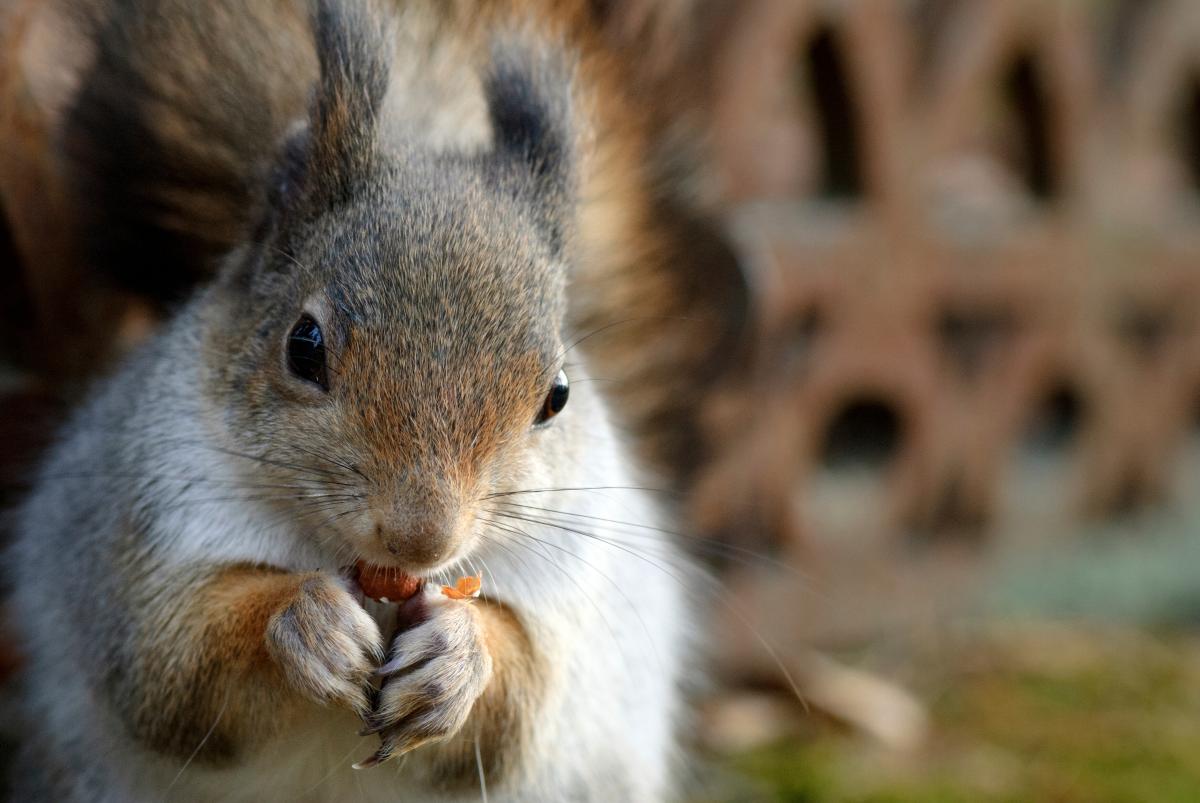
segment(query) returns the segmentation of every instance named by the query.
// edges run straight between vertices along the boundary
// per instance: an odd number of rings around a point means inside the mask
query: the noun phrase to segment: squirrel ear
[[[320,77],[311,123],[309,172],[320,203],[326,206],[344,201],[360,178],[368,173],[375,149],[378,115],[389,84],[393,38],[381,12],[365,0],[347,2],[317,1],[312,22],[320,71]]]
[[[550,212],[556,221],[555,239],[561,238],[561,226],[570,205],[574,181],[574,145],[572,135],[572,76],[562,54],[509,38],[500,38],[493,43],[490,69],[484,78],[483,87],[493,132],[494,154],[505,180],[517,182],[518,189],[545,212]]]
[[[314,0],[310,17],[320,72],[308,120],[293,126],[284,141],[271,181],[267,200],[273,212],[287,219],[295,215],[304,220],[347,200],[370,171],[375,152],[378,116],[389,82],[393,40],[384,15],[367,0],[334,1]]]

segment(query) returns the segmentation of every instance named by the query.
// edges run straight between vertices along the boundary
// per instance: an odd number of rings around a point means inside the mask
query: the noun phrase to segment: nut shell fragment
[[[460,578],[453,587],[449,586],[442,586],[441,593],[450,599],[463,600],[467,600],[475,598],[479,596],[481,590],[482,580],[482,574],[475,576],[465,576]]]

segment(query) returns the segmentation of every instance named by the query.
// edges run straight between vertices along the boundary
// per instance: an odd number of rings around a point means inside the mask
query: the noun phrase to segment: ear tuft
[[[378,118],[389,83],[394,38],[384,15],[370,0],[314,0],[309,14],[320,71],[308,121],[293,128],[285,140],[272,179],[268,203],[274,212],[305,219],[345,202],[371,170],[376,147]]]
[[[492,62],[484,81],[484,91],[492,126],[496,156],[507,162],[506,169],[515,168],[533,181],[535,192],[553,194],[560,203],[571,189],[573,176],[572,104],[571,100],[572,76],[561,54],[511,38],[498,38],[492,47]]]
[[[335,205],[345,200],[362,177],[369,171],[375,149],[378,117],[389,82],[393,39],[380,11],[365,0],[347,2],[317,1],[313,17],[313,28],[320,71],[320,81],[312,117],[311,151],[309,168],[318,202],[324,206]]]

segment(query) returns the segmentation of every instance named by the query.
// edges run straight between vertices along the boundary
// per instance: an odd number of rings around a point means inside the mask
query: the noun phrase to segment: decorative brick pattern
[[[1050,0],[926,0],[922,2],[749,0],[740,3],[716,49],[711,120],[715,183],[755,293],[755,357],[750,380],[711,398],[706,415],[718,457],[700,481],[692,514],[700,530],[766,543],[840,584],[839,565],[870,587],[872,572],[904,574],[893,582],[920,588],[908,600],[952,586],[1010,517],[1014,462],[1026,450],[1054,455],[1063,521],[1082,522],[1173,499],[1180,446],[1195,426],[1200,384],[1200,6],[1188,0],[1096,3]],[[857,534],[825,532],[812,512],[823,503],[813,477],[845,460],[874,462],[883,488],[861,506],[879,505]]]

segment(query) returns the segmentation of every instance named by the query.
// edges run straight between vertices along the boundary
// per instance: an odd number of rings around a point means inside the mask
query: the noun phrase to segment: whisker
[[[531,575],[534,573],[530,566],[521,555],[510,548],[502,539],[490,537],[487,533],[480,531],[478,533],[481,540],[487,543],[505,551],[505,553],[520,563],[522,567],[526,570],[526,576]],[[519,582],[526,595],[532,597],[532,588],[525,576],[519,575],[511,579]]]
[[[585,486],[540,488],[490,493],[479,498],[481,502],[492,499],[519,495],[540,493],[579,492],[613,490],[620,490],[654,492],[668,494],[683,495],[678,490],[658,488],[644,486],[622,485],[611,485],[607,486]]]
[[[558,354],[554,361],[556,362],[582,343],[594,337],[609,331],[617,327],[634,323],[653,321],[700,321],[702,320],[685,316],[636,316],[611,322],[593,330],[575,340]]]
[[[785,571],[806,583],[811,583],[813,578],[795,567],[757,551],[703,537],[666,529],[658,526],[610,519],[604,517],[542,507],[514,502],[504,502],[509,507],[533,510],[624,527],[646,530],[684,540],[691,546],[734,560],[741,556],[743,565],[766,565]],[[615,528],[608,528],[615,532],[632,537],[653,538],[652,533],[624,532]]]
[[[724,606],[752,633],[776,666],[799,701],[807,708],[807,703],[794,677],[777,651],[745,613],[728,598],[727,592],[719,582],[702,572],[692,572],[698,580],[716,585],[716,589],[706,588],[712,598]],[[619,543],[588,532],[547,521],[540,521],[515,514],[501,513],[502,516],[532,523],[538,523],[591,539],[618,549],[656,568],[689,591],[691,587],[678,576],[650,558]],[[665,555],[662,560],[668,560]]]
[[[176,774],[173,779],[164,792],[164,796],[171,791],[201,750],[211,737],[218,725],[226,710],[231,693],[227,687],[224,701],[215,718],[211,726]]]
[[[492,520],[480,519],[486,523],[515,535],[527,538],[546,547],[551,547],[579,560],[594,571],[616,589],[629,606],[631,611],[638,620],[647,638],[647,641],[655,651],[656,661],[662,666],[661,656],[657,652],[657,646],[644,620],[631,600],[621,587],[606,573],[584,558],[560,545],[532,535],[514,526],[502,524]],[[599,607],[570,574],[558,564],[544,557],[553,565],[560,570],[591,603],[601,618],[607,623],[607,619]],[[607,627],[611,631],[619,649],[621,645],[610,625]]]
[[[474,741],[474,749],[479,781],[481,799],[482,803],[488,803],[488,795],[481,753],[479,733],[478,730],[483,725],[478,725]]]
[[[368,480],[368,478],[360,469],[356,464],[346,462],[332,455],[322,454],[315,450],[300,446],[297,444],[291,444],[291,448],[297,449],[304,453],[314,457],[328,461],[355,474],[363,480]]]
[[[340,760],[335,761],[327,772],[314,784],[306,790],[305,797],[306,797],[323,785],[332,777],[335,772],[343,767],[359,749],[359,745],[355,744]]]
[[[521,546],[532,554],[541,558],[558,571],[575,587],[596,612],[609,634],[618,652],[622,654],[623,659],[628,663],[628,657],[625,653],[622,643],[602,609],[580,584],[576,578],[568,571],[551,558],[549,554],[540,553],[529,545],[517,540],[509,542],[515,546]],[[556,546],[528,534],[517,528],[496,522],[485,522],[501,531],[532,540],[544,546],[548,545]],[[563,550],[566,554],[577,557],[568,550]]]
[[[158,474],[143,474],[128,472],[96,471],[98,472],[67,472],[45,475],[40,480],[62,481],[75,480],[109,479],[138,482],[163,482],[233,486],[241,488],[270,489],[279,489],[290,490],[301,486],[291,484],[246,482],[241,480],[203,477],[192,477]],[[321,488],[329,485],[353,487],[350,483],[333,483],[324,479],[316,480],[298,478],[298,482],[307,483],[307,488]]]

